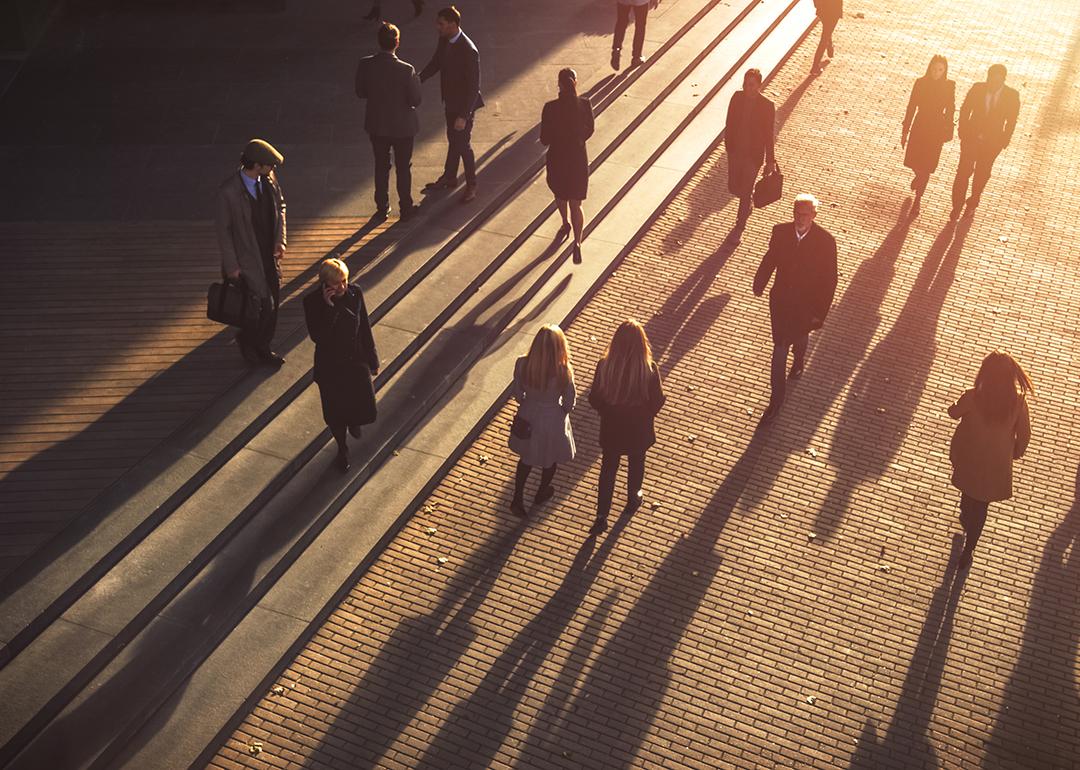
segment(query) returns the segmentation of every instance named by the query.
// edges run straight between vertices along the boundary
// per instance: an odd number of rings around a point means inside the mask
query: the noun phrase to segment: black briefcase
[[[260,314],[260,300],[249,291],[242,279],[238,282],[228,279],[220,283],[214,283],[209,287],[207,299],[207,317],[211,320],[224,324],[249,329],[257,326]]]
[[[757,182],[754,188],[752,197],[755,208],[763,208],[781,199],[783,195],[783,176],[777,165]]]

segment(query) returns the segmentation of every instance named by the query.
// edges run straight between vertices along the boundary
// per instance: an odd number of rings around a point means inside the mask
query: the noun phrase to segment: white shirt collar
[[[456,44],[461,37],[463,33],[460,27],[458,32],[448,40],[448,44]]]
[[[811,228],[807,228],[806,232],[800,233],[796,227],[795,234],[797,239],[797,243],[802,241],[810,231]]]

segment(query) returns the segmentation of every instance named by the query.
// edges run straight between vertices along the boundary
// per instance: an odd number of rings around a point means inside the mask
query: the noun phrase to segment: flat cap
[[[248,142],[243,152],[244,156],[249,160],[264,165],[283,165],[284,157],[280,152],[269,143],[261,139],[255,138]]]

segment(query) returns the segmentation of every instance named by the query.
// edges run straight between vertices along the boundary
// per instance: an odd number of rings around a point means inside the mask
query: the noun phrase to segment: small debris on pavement
[[[285,692],[285,688],[281,685],[275,685],[271,690],[271,695],[281,695]]]
[[[263,750],[263,746],[262,742],[258,741],[253,741],[248,747],[248,753],[253,756],[260,754]]]
[[[448,557],[441,556],[436,559],[436,560],[439,565],[445,565],[449,561]]]
[[[424,531],[428,536],[433,535],[437,532],[437,528],[435,527],[426,527]]]
[[[479,463],[482,465],[486,464],[489,460],[489,456],[482,453],[478,455]]]

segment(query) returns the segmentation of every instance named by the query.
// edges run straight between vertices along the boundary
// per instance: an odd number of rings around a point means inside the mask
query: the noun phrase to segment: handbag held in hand
[[[210,284],[207,297],[207,318],[220,323],[247,329],[253,328],[258,325],[261,307],[260,299],[250,292],[242,278],[238,281],[227,279],[220,283]]]
[[[774,164],[772,168],[757,182],[754,188],[752,197],[755,208],[763,208],[781,199],[783,195],[783,176],[779,169],[778,165]]]
[[[514,416],[511,428],[511,434],[516,438],[526,440],[531,437],[531,424],[523,416],[520,411]]]

